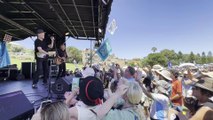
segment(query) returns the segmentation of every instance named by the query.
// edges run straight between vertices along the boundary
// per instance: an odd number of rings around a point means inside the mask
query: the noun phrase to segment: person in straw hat
[[[140,83],[140,87],[141,86],[143,91],[147,97],[151,98],[153,101],[152,106],[151,104],[150,115],[150,119],[153,120],[159,119],[160,120],[166,120],[168,119],[169,101],[169,96],[168,98],[169,94],[168,92],[169,88],[169,83],[164,80],[159,80],[154,83],[156,87],[157,90],[156,93],[151,93],[148,91],[146,89],[142,83]]]
[[[163,70],[163,67],[160,65],[154,65],[151,70],[153,75],[153,79],[155,80],[159,80],[157,71],[159,71]]]
[[[189,119],[192,120],[213,120],[213,100],[211,99],[213,95],[213,78],[209,77],[203,77],[198,79],[198,82],[195,83],[192,89],[193,91],[193,96],[195,96],[197,98],[198,102],[198,107],[196,113]]]
[[[163,70],[163,67],[160,65],[155,65],[152,67],[152,71]]]
[[[171,81],[172,83],[171,73],[167,70],[160,70],[162,71],[157,71],[155,72],[159,75],[158,76],[159,81],[166,81],[168,84],[167,83],[168,87],[168,93],[170,96],[171,92]],[[158,84],[155,82],[159,82],[155,80],[154,82],[153,80],[153,84]]]

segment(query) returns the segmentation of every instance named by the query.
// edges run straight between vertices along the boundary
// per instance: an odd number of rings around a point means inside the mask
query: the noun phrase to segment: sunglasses
[[[197,103],[197,99],[190,97],[186,97],[184,100],[185,103],[189,105],[193,105]]]

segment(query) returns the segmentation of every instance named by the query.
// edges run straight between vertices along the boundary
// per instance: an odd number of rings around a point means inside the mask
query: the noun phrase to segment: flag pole
[[[93,57],[92,52],[93,52],[92,49],[93,51],[92,46],[92,40],[90,40],[90,66],[92,66],[92,59]]]

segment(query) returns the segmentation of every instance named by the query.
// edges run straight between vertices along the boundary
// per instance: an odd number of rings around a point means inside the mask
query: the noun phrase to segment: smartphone
[[[79,82],[80,78],[74,77],[72,83],[72,91],[78,89],[79,89]]]

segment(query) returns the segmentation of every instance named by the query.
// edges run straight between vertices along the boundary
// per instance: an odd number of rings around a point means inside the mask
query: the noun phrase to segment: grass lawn
[[[10,61],[11,59],[11,64],[17,64],[18,69],[21,69],[21,63],[24,62],[34,62],[30,60],[22,60],[11,58]]]
[[[70,63],[66,63],[66,69],[68,70],[72,70],[73,72],[76,68],[80,68],[80,69],[84,66],[82,65],[77,65]]]
[[[36,61],[28,60],[22,60],[11,58],[10,61],[11,59],[11,64],[17,64],[18,69],[21,69],[21,63],[24,62],[34,62]],[[74,71],[76,67],[81,68],[84,66],[82,65],[78,65],[74,66],[76,65],[70,63],[66,63],[66,66],[67,70],[73,70]]]

